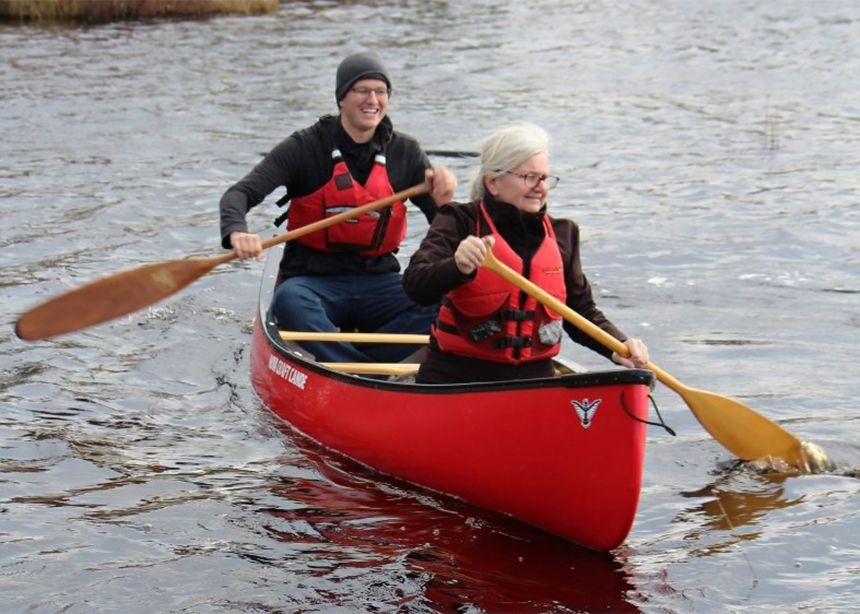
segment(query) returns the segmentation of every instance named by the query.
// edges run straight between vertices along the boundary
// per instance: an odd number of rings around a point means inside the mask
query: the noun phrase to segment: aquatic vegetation
[[[0,0],[0,20],[36,22],[53,22],[102,23],[127,20],[161,18],[198,18],[221,14],[257,14],[273,12],[278,8],[278,0],[175,0],[171,2],[160,0]]]

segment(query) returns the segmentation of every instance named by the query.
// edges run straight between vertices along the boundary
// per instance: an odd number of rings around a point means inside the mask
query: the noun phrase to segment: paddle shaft
[[[369,212],[385,208],[397,202],[409,199],[429,191],[430,187],[428,183],[423,183],[398,192],[392,195],[342,213],[312,223],[281,235],[263,241],[263,250],[274,246],[329,227],[336,224],[359,216]]]
[[[495,272],[563,317],[578,328],[607,347],[622,356],[628,357],[630,353],[627,347],[620,341],[579,314],[562,302],[532,282],[517,273],[496,259],[490,250],[484,260],[483,266]],[[684,387],[679,381],[649,361],[645,368],[653,371],[660,381],[678,392]]]
[[[205,258],[177,260],[142,266],[95,281],[52,299],[22,314],[16,323],[17,337],[27,340],[37,340],[75,331],[119,317],[153,304],[182,289],[217,266],[238,258],[233,251],[222,255]],[[268,239],[262,242],[263,250],[287,242],[370,212],[416,196],[429,191],[429,184],[425,182],[381,199]]]

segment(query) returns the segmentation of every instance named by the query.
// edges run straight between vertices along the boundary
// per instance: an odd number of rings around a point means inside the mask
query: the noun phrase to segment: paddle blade
[[[52,299],[24,313],[16,323],[16,334],[20,339],[31,340],[44,339],[75,331],[119,317],[153,304],[182,289],[218,265],[232,258],[232,254],[210,258],[173,261],[139,267],[95,281]]]
[[[793,466],[802,467],[808,464],[803,453],[800,440],[777,424],[737,401],[705,390],[686,387],[679,392],[702,426],[720,443],[739,458],[748,461],[770,458],[780,459]]]

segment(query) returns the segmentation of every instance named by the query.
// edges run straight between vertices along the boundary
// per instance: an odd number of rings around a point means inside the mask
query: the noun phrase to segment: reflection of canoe
[[[580,374],[568,372],[557,377],[536,380],[460,385],[429,386],[397,381],[415,365],[372,365],[371,370],[395,375],[391,380],[373,379],[356,374],[351,366],[327,367],[316,362],[294,341],[285,341],[265,316],[275,281],[280,249],[271,252],[264,274],[252,341],[251,371],[254,388],[264,404],[294,428],[331,449],[385,473],[489,509],[500,511],[577,543],[604,551],[620,545],[630,531],[638,505],[643,467],[648,394],[653,383],[653,373],[641,370],[621,370]]]
[[[398,597],[399,611],[411,611],[408,605],[423,602],[437,607],[413,608],[420,611],[458,611],[457,606],[468,603],[473,611],[490,613],[553,612],[611,612],[615,614],[642,614],[631,596],[636,589],[624,549],[609,553],[577,548],[540,530],[532,529],[507,517],[425,492],[409,492],[401,482],[334,455],[283,425],[285,440],[302,458],[289,457],[292,470],[270,487],[274,496],[260,513],[276,518],[275,522],[262,518],[268,534],[294,548],[297,542],[321,547],[302,549],[309,557],[293,557],[289,564],[293,573],[315,575],[313,552],[326,556],[336,551],[340,577],[352,577],[349,570],[365,570],[370,559],[377,568],[392,564],[417,580]],[[362,601],[339,604],[350,611],[367,611]],[[368,480],[377,482],[381,488],[367,487]]]

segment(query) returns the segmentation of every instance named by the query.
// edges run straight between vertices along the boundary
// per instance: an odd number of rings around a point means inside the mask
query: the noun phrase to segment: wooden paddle
[[[83,286],[45,302],[21,315],[16,324],[16,336],[26,340],[37,340],[75,331],[119,317],[155,303],[180,290],[218,266],[236,258],[235,253],[231,252],[219,256],[171,261],[147,265],[121,272]],[[370,203],[263,241],[264,250],[374,210],[380,209],[429,191],[429,184],[423,183]]]
[[[645,367],[654,372],[658,380],[680,395],[701,424],[716,440],[739,458],[746,461],[769,458],[780,459],[792,466],[804,469],[810,465],[809,459],[805,456],[801,441],[778,425],[737,401],[707,391],[686,386],[649,361]],[[483,266],[497,273],[514,285],[560,315],[566,320],[605,346],[623,356],[629,356],[629,352],[625,345],[583,317],[554,297],[497,260],[489,249],[484,259]]]

